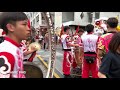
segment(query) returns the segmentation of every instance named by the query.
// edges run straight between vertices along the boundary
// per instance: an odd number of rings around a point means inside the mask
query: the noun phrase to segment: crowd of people
[[[101,35],[100,34],[98,35],[94,33],[94,28],[95,26],[91,24],[86,25],[85,30],[81,28],[80,28],[72,35],[70,35],[70,27],[68,26],[64,26],[63,34],[61,36],[55,35],[56,46],[57,44],[58,46],[58,41],[60,40],[62,47],[63,52],[64,50],[63,57],[63,64],[62,66],[63,70],[64,78],[71,78],[72,71],[71,68],[74,69],[78,68],[78,70],[81,70],[81,77],[84,78],[89,78],[91,74],[92,78],[120,78],[120,67],[119,69],[120,63],[120,32],[117,31],[118,21],[118,19],[114,17],[111,17],[106,21],[107,31]],[[33,27],[30,26],[30,22],[27,16],[22,12],[3,12],[0,16],[0,27],[4,32],[2,37],[0,37],[0,78],[26,78],[25,74],[24,73],[24,68],[23,63],[24,61],[28,61],[32,62],[36,54],[37,48],[33,47],[32,46],[30,50],[29,48],[30,44],[36,41],[41,44],[42,48],[45,50],[49,49],[49,36],[47,31],[45,35],[44,36],[40,35],[35,36],[33,30],[34,32]],[[86,30],[86,34],[84,34],[85,32]]]
[[[69,26],[64,26],[64,32],[61,37],[61,42],[64,53],[63,56],[63,73],[65,78],[71,78],[71,73],[72,75],[71,69],[76,67],[80,67],[81,69],[81,77],[84,78],[89,78],[91,75],[93,79],[94,78],[120,78],[120,67],[119,69],[120,63],[120,43],[119,44],[120,39],[118,39],[120,36],[120,32],[116,29],[118,25],[118,19],[114,17],[111,17],[106,21],[107,31],[104,32],[106,33],[96,35],[94,32],[94,30],[95,26],[91,24],[86,25],[85,30],[87,33],[81,36],[80,34],[80,30],[79,28],[78,32],[71,36],[69,32],[70,32],[70,30]],[[77,50],[77,55],[76,53]]]

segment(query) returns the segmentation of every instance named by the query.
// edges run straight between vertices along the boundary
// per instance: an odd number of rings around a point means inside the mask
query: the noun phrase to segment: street
[[[62,70],[62,66],[63,52],[61,46],[62,45],[57,45],[56,50],[56,58],[55,67],[55,71],[62,79],[63,75]],[[41,49],[41,50],[37,52],[38,56],[39,54],[41,58],[48,64],[49,59],[50,55],[50,51]],[[37,61],[36,57],[34,61],[34,62]],[[44,72],[46,72],[45,70]],[[41,64],[40,63],[40,65],[41,65]],[[41,67],[40,66],[40,68],[41,68]]]

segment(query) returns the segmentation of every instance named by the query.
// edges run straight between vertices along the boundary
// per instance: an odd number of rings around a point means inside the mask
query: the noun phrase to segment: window
[[[88,15],[88,22],[91,23],[92,23],[93,13],[94,12],[89,12],[87,13]]]
[[[74,12],[62,12],[62,22],[74,21]]]
[[[27,14],[26,15],[29,19],[29,14]]]
[[[33,25],[35,25],[35,18],[33,21]]]
[[[32,13],[30,13],[30,17],[32,18]]]
[[[33,12],[33,16],[35,16],[35,12]]]
[[[44,20],[45,20],[44,15],[43,17],[43,13],[41,13],[41,19]]]
[[[39,14],[36,18],[36,22],[39,22]]]
[[[95,12],[95,19],[99,19],[100,15],[100,12]]]

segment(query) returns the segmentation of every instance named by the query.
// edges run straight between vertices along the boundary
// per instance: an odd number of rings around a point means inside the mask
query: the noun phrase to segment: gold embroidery
[[[104,49],[104,45],[102,44],[102,40],[100,40],[98,44],[98,48],[100,49]]]

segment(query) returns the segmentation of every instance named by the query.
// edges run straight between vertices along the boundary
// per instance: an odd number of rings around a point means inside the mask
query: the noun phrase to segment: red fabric
[[[108,33],[110,34],[106,34],[102,37],[99,37],[98,46],[98,48],[106,51],[106,53],[109,51],[108,46],[109,48],[109,44],[111,40],[113,35],[115,34],[112,33]],[[103,47],[104,47],[104,48],[103,49]]]
[[[32,62],[36,54],[36,52],[33,52],[29,59],[27,60],[31,62]]]
[[[77,67],[77,64],[74,58],[73,60],[72,67],[75,68]]]
[[[10,38],[9,37],[5,37],[5,40],[9,42],[18,47],[22,46],[20,45],[22,44],[19,44]]]
[[[30,28],[31,27],[30,22],[30,20],[28,20],[28,27]]]
[[[69,51],[64,51],[63,64],[63,74],[68,75],[70,75],[70,68],[71,68],[70,64],[67,60],[67,54],[70,62],[72,61],[72,56],[67,52]]]
[[[60,34],[60,38],[61,36],[64,32],[64,27],[62,23],[62,25]]]
[[[100,26],[100,21],[96,21],[95,25],[96,24],[98,26]]]
[[[36,36],[36,39],[39,39],[39,36]]]
[[[7,33],[4,31],[3,30],[2,35],[5,35]]]
[[[76,30],[75,34],[78,33],[79,29],[79,25]]]
[[[98,78],[98,74],[97,76],[98,72],[97,60],[93,61],[95,62],[90,64],[85,61],[87,60],[83,60],[82,73],[82,78],[89,78],[89,72],[90,70],[92,74],[92,78]],[[96,55],[92,54],[93,55],[89,54],[85,54],[85,56],[94,56],[98,57]]]

